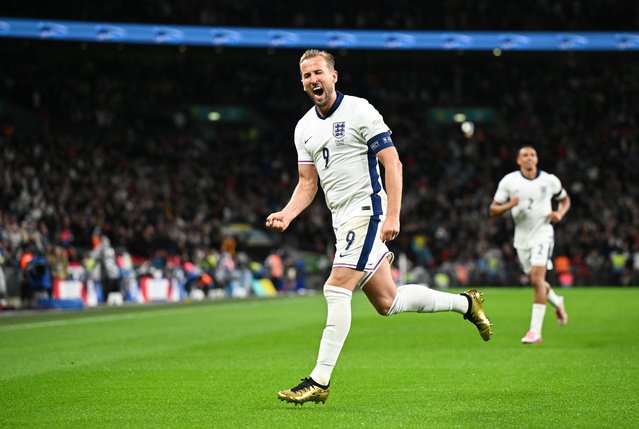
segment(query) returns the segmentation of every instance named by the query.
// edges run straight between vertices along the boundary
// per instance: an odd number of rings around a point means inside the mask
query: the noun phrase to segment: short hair
[[[299,64],[301,67],[302,62],[308,59],[315,57],[320,56],[324,58],[330,70],[334,70],[335,64],[335,60],[333,55],[327,51],[315,49],[309,49],[303,53],[300,59]]]
[[[537,150],[532,145],[528,144],[523,144],[525,145],[520,146],[518,150],[517,151],[517,156],[518,158],[520,154],[523,149],[525,149],[529,148],[536,152],[537,154]]]

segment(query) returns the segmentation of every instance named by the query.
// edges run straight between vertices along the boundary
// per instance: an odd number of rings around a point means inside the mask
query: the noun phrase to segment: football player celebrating
[[[290,200],[282,210],[267,216],[266,226],[282,232],[313,200],[320,184],[324,192],[326,203],[331,213],[336,242],[336,250],[331,272],[323,288],[328,307],[326,325],[322,335],[316,366],[300,384],[290,389],[278,392],[278,399],[298,404],[310,401],[323,403],[328,398],[331,375],[350,328],[352,292],[359,286],[379,314],[387,316],[402,312],[431,312],[452,311],[462,314],[477,327],[482,338],[487,342],[492,334],[492,324],[483,311],[483,295],[474,289],[458,295],[436,291],[423,285],[411,284],[397,287],[391,275],[392,254],[384,243],[396,238],[400,231],[400,213],[402,193],[402,166],[389,129],[380,113],[365,99],[342,94],[335,89],[338,78],[333,56],[326,51],[308,50],[302,56],[299,63],[302,87],[315,105],[300,119],[295,129],[294,140],[297,151],[299,179]],[[379,163],[383,165],[386,190],[382,185]]]

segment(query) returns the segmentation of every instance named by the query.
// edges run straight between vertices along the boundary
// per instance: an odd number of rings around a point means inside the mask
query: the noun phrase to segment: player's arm
[[[384,178],[387,196],[387,209],[386,218],[382,226],[380,237],[382,241],[392,240],[399,234],[400,228],[400,216],[403,182],[403,173],[402,164],[399,158],[398,152],[394,146],[390,146],[378,152],[377,157],[384,168]]]
[[[549,217],[552,223],[556,223],[560,222],[571,207],[571,201],[569,195],[565,192],[565,197],[559,201],[557,210],[550,213]]]
[[[509,210],[513,207],[519,204],[519,197],[514,197],[505,203],[501,203],[495,200],[494,199],[492,203],[489,208],[489,213],[490,217],[496,217],[501,215]]]
[[[298,164],[299,179],[291,198],[286,206],[280,211],[269,215],[266,220],[266,226],[281,232],[287,229],[291,221],[295,218],[305,209],[311,204],[318,190],[318,176],[317,171],[314,165],[306,164]]]

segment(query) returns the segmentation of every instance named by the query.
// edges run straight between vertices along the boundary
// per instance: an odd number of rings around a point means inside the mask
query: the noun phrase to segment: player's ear
[[[333,70],[333,81],[335,84],[338,80],[338,74],[337,70]]]

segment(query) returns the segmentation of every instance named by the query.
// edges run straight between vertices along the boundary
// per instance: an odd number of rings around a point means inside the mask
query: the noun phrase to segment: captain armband
[[[389,132],[384,132],[375,136],[368,140],[367,144],[371,151],[375,154],[386,148],[394,146]]]

